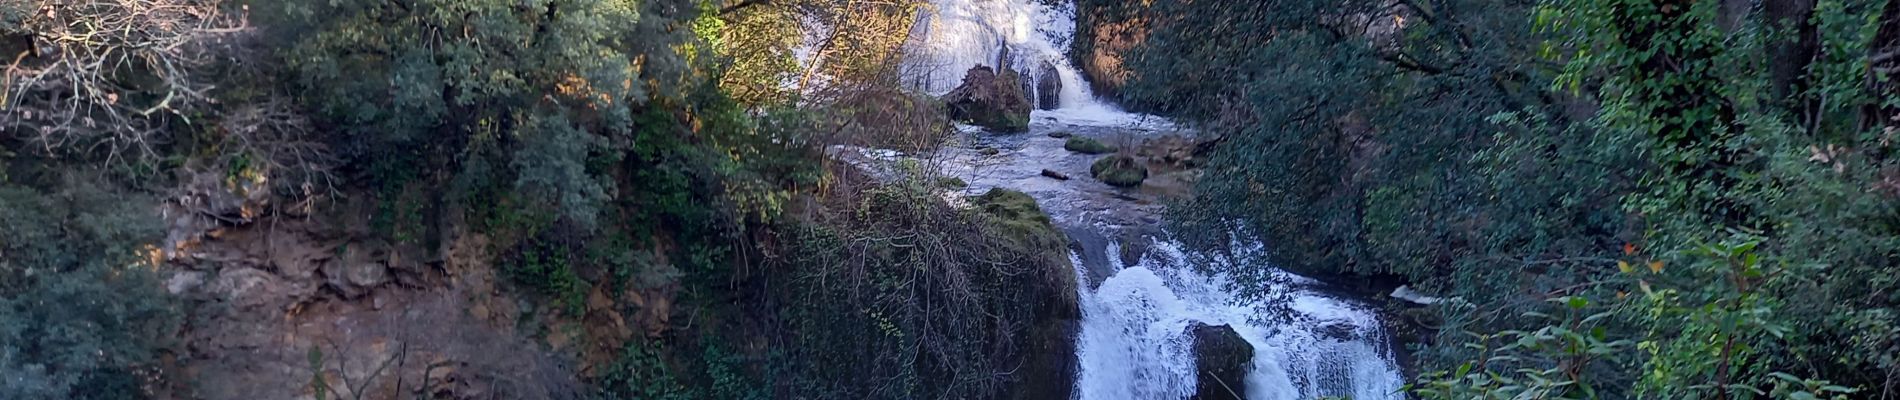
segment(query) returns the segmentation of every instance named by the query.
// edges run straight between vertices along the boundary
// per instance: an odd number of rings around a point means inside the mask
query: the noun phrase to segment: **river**
[[[1269,245],[1236,233],[1226,252],[1198,254],[1168,237],[1161,204],[1191,182],[1191,172],[1158,175],[1142,188],[1118,189],[1089,178],[1088,166],[1097,156],[1069,152],[1049,133],[1062,132],[1126,146],[1170,134],[1188,134],[1164,119],[1123,112],[1094,98],[1086,82],[1064,55],[1075,29],[1072,5],[1050,7],[1033,0],[933,0],[933,10],[925,15],[909,51],[906,71],[919,88],[938,95],[951,89],[972,64],[994,65],[1008,47],[1010,68],[1028,72],[1053,67],[1062,81],[1059,107],[1033,113],[1030,133],[995,135],[965,126],[955,143],[929,158],[949,175],[965,180],[972,195],[1000,186],[1033,195],[1071,239],[1083,316],[1077,339],[1078,372],[1075,399],[1176,399],[1191,396],[1198,382],[1188,329],[1192,324],[1229,325],[1255,348],[1254,362],[1245,384],[1245,397],[1256,400],[1343,397],[1362,400],[1405,398],[1398,392],[1404,383],[1385,327],[1368,305],[1328,293],[1320,283],[1273,269],[1260,256]],[[1264,271],[1273,278],[1256,287],[1241,287],[1228,278],[1231,271]],[[1071,181],[1044,177],[1044,168],[1067,175]]]

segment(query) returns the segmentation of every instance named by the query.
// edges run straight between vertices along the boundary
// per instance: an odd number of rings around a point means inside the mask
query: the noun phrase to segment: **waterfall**
[[[1114,265],[1115,272],[1094,289],[1080,285],[1083,320],[1077,344],[1081,370],[1077,385],[1078,399],[1178,399],[1192,395],[1198,381],[1187,328],[1193,324],[1229,325],[1255,348],[1255,358],[1246,383],[1248,398],[1257,400],[1308,399],[1331,396],[1364,400],[1404,398],[1398,393],[1403,383],[1393,362],[1383,327],[1371,312],[1358,305],[1299,288],[1311,282],[1285,275],[1289,283],[1268,291],[1285,293],[1290,314],[1276,320],[1267,302],[1243,300],[1230,292],[1226,276],[1204,275],[1187,262],[1236,262],[1253,257],[1189,257],[1176,242],[1156,241],[1151,256],[1132,266]],[[1120,253],[1113,243],[1107,253]]]
[[[1200,271],[1222,271],[1260,257],[1191,256],[1177,243],[1159,239],[1136,265],[1121,265],[1117,257],[1109,257],[1108,265],[1085,266],[1080,254],[1071,254],[1077,268],[1082,319],[1076,340],[1079,365],[1075,396],[1080,399],[1180,399],[1193,395],[1199,382],[1188,328],[1195,323],[1230,326],[1254,348],[1255,356],[1245,384],[1248,399],[1267,400],[1348,397],[1359,400],[1402,399],[1402,381],[1383,325],[1367,307],[1314,291],[1315,282],[1283,273],[1267,288],[1253,288],[1280,295],[1264,300],[1236,296],[1229,277]],[[931,0],[931,8],[923,13],[907,47],[903,71],[907,83],[937,96],[956,88],[967,70],[976,65],[998,66],[1022,72],[1033,99],[1039,78],[1060,80],[1059,108],[1034,111],[1031,131],[1085,126],[1138,134],[1176,129],[1164,119],[1128,113],[1096,99],[1089,91],[1089,84],[1064,54],[1075,32],[1075,10],[1071,2],[1049,7],[1038,0]],[[981,140],[1016,143],[1004,160],[979,173],[974,161],[957,169],[973,188],[1000,186],[1022,190],[1036,197],[1060,224],[1085,229],[1110,227],[1090,221],[1078,205],[1096,201],[1085,186],[1053,183],[1039,176],[1039,171],[1074,157],[1055,140],[1038,141],[1033,134],[1016,137],[985,135]],[[1263,247],[1253,244],[1234,247],[1257,256]],[[1091,270],[1107,273],[1101,282],[1088,282]],[[1226,263],[1215,268],[1195,268],[1194,263]],[[1086,172],[1086,161],[1081,164],[1063,167]],[[1104,254],[1120,254],[1114,242]]]
[[[967,70],[978,65],[1013,69],[1023,76],[1031,99],[1037,98],[1044,67],[1050,68],[1060,83],[1059,108],[1084,108],[1099,106],[1081,73],[1068,60],[1066,53],[1075,30],[1074,5],[1068,1],[1057,7],[1048,7],[1035,0],[933,0],[930,8],[923,13],[906,52],[903,74],[911,84],[933,95],[942,95],[958,86]]]

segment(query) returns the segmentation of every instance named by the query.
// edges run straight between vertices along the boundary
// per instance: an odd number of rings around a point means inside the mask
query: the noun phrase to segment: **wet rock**
[[[1224,400],[1239,400],[1244,398],[1246,376],[1251,369],[1254,353],[1253,346],[1227,325],[1212,326],[1196,323],[1188,328],[1193,342],[1198,384],[1193,399]]]
[[[1045,169],[1041,171],[1041,175],[1047,177],[1059,180],[1067,180],[1072,179],[1067,175],[1056,171]]]
[[[1131,187],[1140,186],[1148,176],[1148,170],[1132,157],[1121,155],[1112,155],[1099,160],[1092,165],[1090,170],[1092,175],[1097,179],[1112,186],[1121,187]]]
[[[994,156],[1000,154],[1000,150],[995,148],[985,147],[978,150],[979,154],[987,156]]]
[[[1086,154],[1104,154],[1114,152],[1118,150],[1117,148],[1104,144],[1097,140],[1085,137],[1069,137],[1064,145],[1064,149],[1069,151]]]
[[[1413,290],[1406,285],[1402,285],[1391,291],[1388,296],[1399,299],[1418,305],[1433,305],[1443,300],[1441,298],[1430,296],[1418,291]]]
[[[1060,107],[1060,94],[1063,89],[1062,80],[1058,71],[1053,63],[1045,61],[1041,65],[1036,78],[1036,95],[1038,108],[1044,110],[1052,110]]]
[[[1053,131],[1046,135],[1052,138],[1065,139],[1071,137],[1073,134],[1067,131]]]
[[[1357,340],[1358,336],[1356,327],[1350,323],[1342,321],[1331,321],[1319,327],[1316,333],[1334,340],[1344,342]]]
[[[1006,69],[999,73],[987,66],[976,66],[968,71],[961,85],[943,97],[952,120],[984,127],[996,132],[1013,133],[1027,131],[1032,106],[1020,84],[1021,78],[1015,71]]]

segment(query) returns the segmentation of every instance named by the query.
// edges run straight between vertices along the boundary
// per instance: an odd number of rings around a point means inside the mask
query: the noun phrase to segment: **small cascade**
[[[1189,327],[1194,324],[1227,325],[1254,347],[1253,367],[1245,381],[1246,397],[1257,400],[1306,399],[1342,396],[1360,400],[1404,399],[1398,391],[1403,384],[1382,324],[1367,308],[1308,288],[1316,283],[1286,273],[1264,292],[1284,295],[1265,301],[1236,297],[1228,276],[1202,274],[1229,268],[1194,268],[1195,263],[1225,263],[1224,267],[1260,259],[1261,245],[1241,246],[1257,256],[1215,257],[1190,254],[1177,243],[1158,239],[1138,264],[1124,265],[1111,255],[1107,265],[1085,266],[1080,253],[1071,253],[1077,267],[1082,318],[1076,339],[1079,367],[1075,394],[1078,399],[1182,399],[1194,394],[1198,381]],[[1075,10],[1069,1],[1052,7],[1039,0],[931,0],[932,7],[921,15],[906,52],[903,76],[913,87],[938,96],[954,89],[973,65],[1001,66],[1023,74],[1026,92],[1035,100],[1040,91],[1056,91],[1057,108],[1033,111],[1032,135],[985,135],[992,146],[1016,148],[1002,155],[963,154],[954,158],[967,163],[950,169],[976,189],[1002,186],[1035,195],[1059,225],[1088,231],[1108,227],[1088,220],[1088,204],[1102,204],[1103,195],[1086,185],[1041,178],[1038,170],[1053,167],[1086,172],[1088,164],[1037,131],[1089,127],[1139,135],[1176,130],[1166,119],[1128,113],[1094,98],[1085,79],[1065,55],[1075,32]],[[1115,242],[1105,252],[1089,249],[1090,254],[1120,254]]]
[[[906,54],[903,76],[912,85],[934,95],[944,94],[958,86],[966,71],[977,65],[1007,68],[1018,72],[1023,77],[1025,90],[1030,99],[1051,98],[1059,103],[1049,109],[1100,107],[1083,76],[1069,61],[1065,54],[1075,31],[1074,6],[1067,1],[1056,7],[1045,6],[1036,0],[932,0],[932,7],[921,16]],[[1051,88],[1060,93],[1040,93]]]
[[[1195,323],[1230,326],[1256,348],[1253,369],[1247,377],[1247,397],[1254,400],[1309,399],[1324,397],[1347,397],[1355,399],[1400,399],[1403,382],[1393,362],[1384,329],[1374,315],[1363,307],[1299,288],[1300,279],[1268,291],[1287,294],[1291,313],[1281,316],[1265,303],[1246,301],[1231,294],[1226,276],[1201,274],[1187,262],[1237,262],[1229,257],[1190,257],[1175,243],[1156,241],[1153,255],[1132,266],[1113,266],[1118,270],[1092,290],[1081,284],[1083,322],[1077,345],[1081,368],[1077,389],[1080,399],[1179,399],[1192,395],[1198,382],[1188,327]],[[1112,243],[1108,254],[1120,253]]]

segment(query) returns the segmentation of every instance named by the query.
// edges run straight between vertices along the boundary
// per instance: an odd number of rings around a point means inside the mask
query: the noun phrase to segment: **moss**
[[[1109,146],[1091,138],[1076,136],[1068,138],[1065,143],[1064,148],[1069,151],[1087,154],[1104,154],[1118,151],[1115,147]]]
[[[968,186],[967,182],[957,177],[940,177],[937,181],[941,187],[957,189],[964,188]]]
[[[1099,180],[1110,185],[1120,187],[1132,187],[1141,185],[1148,175],[1147,169],[1139,164],[1133,157],[1122,155],[1112,155],[1096,161],[1091,167],[1091,174]]]
[[[1051,224],[1051,220],[1040,208],[1033,198],[1021,192],[1004,189],[993,189],[977,197],[976,203],[984,213],[996,218],[1007,224],[1023,224],[1035,226],[1046,226]]]
[[[992,127],[992,129],[1003,132],[1016,133],[1024,132],[1028,131],[1030,119],[1028,114],[1007,113],[1009,114],[1003,114],[998,124]]]

